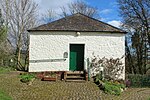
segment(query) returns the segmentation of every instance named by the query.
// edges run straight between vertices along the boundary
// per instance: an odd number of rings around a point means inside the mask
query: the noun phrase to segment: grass
[[[12,100],[12,98],[2,91],[0,89],[0,100]]]
[[[12,71],[13,69],[9,67],[0,67],[0,74],[4,74],[4,73]]]

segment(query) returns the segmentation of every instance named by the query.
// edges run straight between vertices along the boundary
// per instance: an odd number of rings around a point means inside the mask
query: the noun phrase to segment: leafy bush
[[[34,78],[35,78],[35,75],[34,74],[24,73],[20,75],[20,79],[21,77],[20,81],[24,83],[26,83],[30,81]]]
[[[146,75],[134,74],[130,74],[125,77],[129,80],[130,80],[131,84],[131,87],[150,87],[150,75]]]
[[[125,85],[120,83],[117,81],[113,81],[101,80],[97,80],[99,79],[95,80],[95,82],[100,88],[102,90],[106,93],[108,93],[114,95],[120,95],[123,89],[125,89],[126,86]]]
[[[118,84],[117,86],[123,89],[125,89],[127,87],[123,84]]]
[[[117,85],[112,84],[108,83],[105,83],[104,87],[104,91],[105,93],[109,93],[115,95],[120,95],[121,93],[121,88]]]

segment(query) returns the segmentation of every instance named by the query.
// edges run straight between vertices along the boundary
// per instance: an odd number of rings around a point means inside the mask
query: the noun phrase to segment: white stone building
[[[121,57],[126,54],[125,53],[125,34],[126,32],[122,30],[105,23],[100,21],[78,13],[58,20],[50,23],[46,24],[40,26],[29,30],[30,34],[29,56],[29,72],[33,72],[52,71],[80,71],[87,70],[87,59],[91,59],[93,56],[93,52],[94,54],[95,55],[99,55],[100,58],[104,57],[109,58],[111,57],[116,58]],[[123,63],[125,63],[125,59],[123,59]],[[124,79],[124,75],[123,73],[123,77]]]

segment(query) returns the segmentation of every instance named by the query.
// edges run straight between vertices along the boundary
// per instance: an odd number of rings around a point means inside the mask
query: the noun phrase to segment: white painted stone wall
[[[110,58],[110,57],[117,58],[122,56],[125,55],[125,34],[113,33],[92,32],[80,32],[80,36],[76,36],[76,32],[30,32],[29,59],[30,60],[29,67],[29,72],[33,72],[50,71],[69,71],[69,44],[85,44],[85,64],[84,68],[87,69],[87,58],[91,58],[94,56],[92,55],[94,52],[94,55],[99,55],[99,57],[103,57]],[[65,61],[63,60],[64,58],[63,56],[64,52],[68,52],[68,57]],[[46,61],[49,60],[53,60],[55,59],[62,59],[59,61],[60,60],[50,61]],[[125,63],[125,59],[123,59],[123,63]],[[124,75],[123,73],[123,77],[124,79]]]

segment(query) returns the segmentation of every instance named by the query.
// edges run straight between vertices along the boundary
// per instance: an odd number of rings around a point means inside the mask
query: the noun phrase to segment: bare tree
[[[131,60],[131,56],[135,57],[136,59],[134,60],[135,63],[132,62],[134,61],[129,61],[131,63],[128,65],[132,65],[135,71],[135,67],[133,66],[137,66],[136,69],[137,73],[141,74],[145,74],[147,69],[146,67],[147,63],[147,61],[148,55],[147,57],[149,47],[150,45],[150,1],[148,0],[118,0],[118,2],[120,10],[120,15],[122,16],[124,25],[128,30],[129,28],[131,35],[132,47],[132,51],[134,51],[134,54],[131,54],[129,55],[130,52],[128,52],[128,60]]]
[[[68,12],[66,7],[63,6],[61,7],[60,8],[62,12],[63,13],[59,16],[66,17],[70,14],[66,13]]]
[[[98,13],[97,8],[95,8],[86,4],[85,2],[81,1],[76,1],[78,2],[71,3],[69,6],[69,7],[71,14],[77,13],[81,13],[86,15],[90,17],[98,16],[97,15]]]
[[[78,1],[68,4],[68,8],[62,7],[61,6],[62,14],[64,17],[65,17],[69,15],[70,14],[80,13],[86,15],[90,17],[95,17],[95,18],[99,17],[98,13],[98,9],[89,5],[82,1]]]
[[[42,15],[42,21],[44,21],[44,23],[47,23],[55,20],[59,17],[68,17],[66,16],[74,14],[79,13],[89,16],[89,17],[100,18],[98,13],[98,9],[89,5],[88,6],[85,2],[81,1],[75,1],[77,2],[73,2],[69,4],[65,7],[64,6],[60,7],[62,13],[61,14],[57,14],[54,10],[50,9],[45,12],[46,13]]]
[[[125,24],[131,27],[133,28],[131,29],[135,29],[142,28],[140,29],[144,31],[144,35],[148,37],[147,38],[150,45],[150,1],[148,0],[118,0],[119,5],[120,9],[120,15],[123,17],[124,23]]]
[[[4,15],[6,19],[5,19],[8,26],[9,39],[12,39],[9,41],[13,41],[14,39],[14,44],[16,48],[16,52],[17,64],[18,69],[21,69],[20,61],[21,57],[21,51],[25,46],[28,51],[28,36],[27,29],[28,29],[35,26],[36,24],[36,14],[38,5],[32,0],[1,0],[2,3],[1,4],[3,12]]]
[[[6,36],[6,29],[4,25],[4,21],[2,17],[1,8],[0,11],[0,43],[4,41]]]
[[[56,19],[57,17],[57,15],[55,11],[51,9],[47,10],[43,15],[42,13],[42,20],[45,24],[46,23],[50,22]]]

